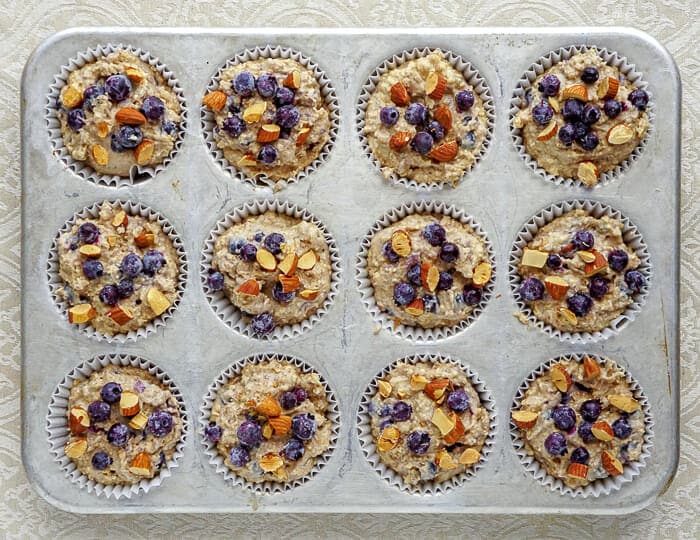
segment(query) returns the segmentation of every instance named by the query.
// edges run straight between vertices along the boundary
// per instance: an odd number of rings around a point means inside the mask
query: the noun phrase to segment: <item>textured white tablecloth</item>
[[[2,40],[0,71],[0,317],[0,537],[140,538],[171,537],[355,537],[458,537],[509,538],[700,537],[700,527],[697,514],[700,495],[700,372],[698,364],[700,293],[700,229],[700,107],[700,59],[697,52],[700,40],[700,11],[698,0],[473,0],[456,4],[434,0],[391,1],[347,0],[293,2],[289,0],[255,0],[243,2],[169,0],[115,1],[1,0],[0,33]],[[161,26],[376,26],[575,25],[629,25],[650,33],[669,49],[679,66],[683,78],[682,229],[681,459],[678,474],[669,490],[645,511],[619,518],[598,518],[542,516],[318,515],[145,515],[133,517],[85,516],[63,513],[43,501],[28,485],[20,459],[20,231],[19,86],[22,69],[32,49],[50,34],[69,27],[86,25]]]

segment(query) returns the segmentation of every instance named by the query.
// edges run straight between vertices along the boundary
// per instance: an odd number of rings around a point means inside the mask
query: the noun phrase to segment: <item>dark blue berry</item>
[[[384,125],[392,126],[396,124],[399,118],[399,110],[392,106],[387,106],[380,109],[380,120]]]
[[[548,74],[543,77],[540,81],[538,87],[539,91],[543,93],[546,96],[554,96],[558,95],[560,88],[560,80],[556,75],[552,74]]]
[[[124,447],[127,445],[129,437],[129,431],[126,425],[118,423],[112,425],[109,429],[107,433],[107,439],[109,443],[115,446],[120,447]]]
[[[423,125],[427,122],[428,116],[428,112],[426,108],[423,104],[419,103],[411,103],[405,111],[404,115],[407,122],[412,125]]]
[[[173,428],[173,420],[172,416],[169,412],[162,410],[154,410],[149,416],[147,422],[147,428],[150,433],[157,437],[163,437],[169,434]]]
[[[411,303],[415,298],[415,289],[410,284],[403,282],[399,282],[394,286],[393,295],[394,300],[398,306],[405,306]]]
[[[621,272],[627,267],[629,260],[629,256],[624,250],[620,249],[617,249],[610,251],[607,258],[609,267],[613,270],[617,272]]]
[[[142,260],[143,264],[143,271],[148,275],[152,276],[166,264],[166,261],[163,253],[158,250],[148,250],[144,255]]]
[[[444,228],[441,224],[435,222],[427,225],[423,230],[422,235],[431,245],[436,246],[442,245],[446,239],[446,232]]]
[[[111,285],[107,285],[100,290],[99,295],[100,300],[106,305],[111,306],[115,306],[118,302],[119,296],[118,291],[116,286]]]
[[[393,422],[400,422],[409,420],[412,414],[412,409],[411,405],[403,401],[398,401],[392,405],[391,416]]]
[[[247,243],[240,249],[239,256],[243,261],[251,262],[256,260],[257,248],[254,244]]]
[[[118,296],[122,299],[130,297],[134,292],[134,287],[132,279],[124,278],[116,286]]]
[[[573,124],[567,123],[559,129],[558,134],[559,141],[566,146],[570,146],[573,142],[575,137],[575,128]]]
[[[589,231],[585,230],[581,230],[576,232],[573,237],[571,242],[576,250],[587,250],[591,249],[594,245],[595,241],[593,234]]]
[[[103,401],[99,400],[91,403],[88,407],[88,414],[92,422],[104,422],[110,418],[111,410],[110,405]]]
[[[557,432],[553,432],[545,439],[544,444],[545,448],[550,454],[555,455],[562,455],[566,454],[567,450],[567,442],[565,438],[561,433]]]
[[[642,273],[636,270],[630,270],[625,273],[625,282],[630,289],[635,292],[639,292],[646,285],[646,281]]]
[[[169,135],[173,134],[175,132],[176,128],[176,127],[175,123],[169,120],[166,120],[162,122],[161,127],[162,131]]]
[[[148,96],[143,101],[141,109],[145,117],[150,120],[158,120],[164,115],[165,111],[165,105],[163,101],[159,98],[155,96]]]
[[[462,296],[464,303],[471,306],[479,304],[481,302],[482,294],[481,289],[469,285],[465,285]]]
[[[85,116],[83,110],[78,108],[72,110],[67,113],[67,123],[71,130],[77,132],[81,130],[85,125]]]
[[[581,422],[578,428],[578,433],[581,438],[584,442],[591,442],[596,439],[592,432],[592,424],[589,422]]]
[[[547,125],[551,120],[553,116],[554,112],[551,106],[543,101],[537,105],[533,107],[531,112],[534,122],[540,125]]]
[[[597,68],[590,66],[583,68],[581,75],[581,80],[587,84],[591,84],[597,81],[599,77],[599,73]]]
[[[120,267],[121,271],[124,275],[128,277],[133,278],[137,277],[143,270],[143,263],[141,259],[137,254],[133,253],[128,253],[122,260]]]
[[[594,276],[589,283],[589,293],[592,298],[599,300],[608,292],[609,288],[609,281],[601,276]]]
[[[434,141],[438,141],[443,139],[445,135],[445,130],[439,122],[435,121],[430,121],[427,126],[427,132],[433,137]]]
[[[560,406],[552,409],[552,419],[556,427],[564,431],[569,431],[576,425],[576,415],[573,409],[567,406]]]
[[[285,243],[285,239],[283,235],[274,231],[273,233],[267,235],[264,240],[264,245],[267,250],[274,255],[281,254],[281,244]]]
[[[284,292],[282,284],[280,282],[276,282],[272,290],[272,295],[275,300],[280,303],[286,304],[290,302],[294,299],[296,295],[296,291]]]
[[[409,269],[407,273],[407,278],[410,283],[415,286],[419,288],[422,284],[421,275],[421,265],[419,262],[418,264],[412,265]]]
[[[258,92],[262,97],[267,98],[272,97],[277,89],[278,86],[277,81],[274,75],[269,73],[262,73],[258,78],[256,82],[256,87]]]
[[[581,148],[586,151],[592,151],[599,145],[599,140],[596,134],[592,132],[588,132],[583,138],[580,142]]]
[[[109,382],[102,386],[100,391],[100,395],[103,401],[109,404],[117,403],[120,400],[122,392],[122,386],[115,382]]]
[[[303,403],[308,398],[308,394],[307,393],[303,388],[299,387],[294,387],[293,392],[299,404]]]
[[[94,105],[94,101],[100,96],[105,94],[105,90],[104,86],[97,84],[86,87],[83,93],[84,107],[88,110],[92,111]]]
[[[108,468],[112,464],[113,460],[106,452],[102,451],[98,451],[93,454],[91,459],[91,463],[93,468],[97,470],[104,470]]]
[[[314,416],[309,413],[304,413],[293,416],[291,429],[294,436],[303,441],[308,441],[313,437],[316,431],[316,421]]]
[[[210,422],[204,429],[204,434],[205,438],[211,442],[216,443],[221,439],[222,433],[222,428],[214,422]]]
[[[235,76],[232,86],[234,92],[243,97],[251,97],[255,91],[255,78],[249,71],[242,71]]]
[[[424,306],[424,311],[428,313],[435,313],[437,310],[437,299],[435,295],[425,294],[422,299]]]
[[[607,99],[604,103],[603,109],[606,115],[610,118],[616,118],[622,111],[622,104],[615,100],[611,99]]]
[[[99,238],[99,231],[98,227],[94,224],[90,222],[85,222],[79,226],[77,235],[79,241],[85,244],[93,244],[97,242]]]
[[[430,446],[430,437],[427,432],[419,431],[412,431],[406,439],[408,450],[417,455],[421,455],[426,453]]]
[[[623,417],[621,417],[611,424],[612,429],[615,436],[620,439],[625,439],[629,437],[632,432],[632,428],[628,420]]]
[[[260,149],[258,154],[257,159],[267,165],[273,164],[278,158],[278,153],[274,146],[270,145],[263,145]]]
[[[588,400],[582,403],[580,410],[581,417],[585,420],[591,422],[595,422],[601,413],[602,408],[600,402],[597,400]]]
[[[644,110],[648,104],[649,98],[647,92],[641,89],[635,89],[628,95],[628,99],[636,108],[640,110]]]
[[[229,459],[231,463],[234,467],[244,467],[250,461],[250,457],[247,449],[241,446],[233,446],[229,452]]]
[[[554,270],[558,269],[562,266],[562,262],[560,257],[556,254],[549,254],[547,258],[546,263],[547,267]]]
[[[582,144],[586,136],[589,132],[589,127],[583,121],[574,123],[574,140],[580,144]]]
[[[459,249],[457,245],[449,242],[446,242],[442,244],[440,251],[439,256],[441,260],[447,263],[452,263],[456,261],[459,256]]]
[[[601,113],[599,108],[592,104],[587,104],[584,108],[582,119],[585,124],[591,125],[597,122],[601,118]]]
[[[254,235],[253,240],[254,241],[258,243],[262,242],[264,238],[265,235],[261,230]]]
[[[586,448],[582,447],[577,447],[579,448],[574,449],[570,457],[571,463],[577,463],[586,465],[589,461],[589,453]]]
[[[208,276],[207,281],[208,287],[213,291],[221,291],[224,287],[224,277],[222,273],[218,272],[213,272]]]
[[[237,429],[237,436],[241,444],[249,448],[253,448],[259,445],[262,439],[262,431],[261,427],[257,422],[250,420],[244,420]]]
[[[127,125],[120,128],[115,137],[116,142],[122,149],[132,149],[137,147],[143,140],[143,136],[141,128],[134,126]]]
[[[300,114],[298,110],[295,106],[291,105],[284,105],[277,109],[275,118],[277,123],[280,127],[290,129],[294,127],[300,120]]]
[[[462,142],[463,146],[468,149],[473,149],[476,145],[476,136],[474,131],[469,131],[465,136]]]
[[[441,271],[439,274],[439,281],[437,287],[438,291],[451,289],[453,285],[453,276],[449,272]]]
[[[466,411],[469,407],[469,397],[465,390],[461,389],[457,389],[451,392],[450,392],[446,401],[448,407],[452,410],[458,412],[462,412]]]
[[[305,448],[303,443],[298,439],[292,438],[285,445],[283,450],[285,458],[290,461],[296,461],[302,457],[304,453]]]
[[[89,259],[84,261],[82,265],[82,269],[84,276],[88,279],[94,279],[98,278],[103,275],[104,270],[103,266],[101,262],[93,259]]]
[[[295,93],[290,89],[285,87],[278,87],[275,94],[273,101],[276,107],[280,107],[294,103]]]
[[[247,243],[245,239],[241,238],[233,238],[229,240],[229,252],[232,254],[240,254],[241,250]]]
[[[382,253],[386,259],[390,262],[394,263],[398,261],[400,257],[393,249],[390,242],[387,241],[383,244],[382,249]]]
[[[576,122],[581,120],[583,113],[584,105],[581,101],[574,99],[569,99],[564,102],[562,109],[562,114],[564,118],[567,122]]]
[[[246,130],[246,124],[239,115],[233,115],[228,117],[223,121],[222,128],[229,136],[233,137],[237,137]]]
[[[272,332],[275,326],[274,319],[270,313],[265,312],[253,317],[251,323],[251,328],[254,334],[259,335],[264,335],[268,334]]]
[[[132,88],[131,82],[128,77],[122,74],[116,74],[108,77],[105,82],[105,90],[111,101],[115,102],[119,102],[127,98]]]
[[[474,102],[474,95],[472,91],[468,90],[462,90],[457,93],[455,97],[455,101],[458,111],[463,112],[469,110],[473,106]]]
[[[545,288],[543,283],[538,279],[534,277],[529,277],[522,282],[519,288],[519,292],[524,301],[529,302],[539,300],[543,298]]]
[[[279,399],[280,404],[283,409],[291,409],[295,408],[298,404],[296,397],[293,391],[289,391],[291,392],[286,392],[281,395]]]
[[[423,155],[427,154],[432,148],[434,141],[432,136],[426,132],[423,131],[416,133],[411,142],[411,148],[415,151]]]
[[[567,305],[570,310],[578,317],[582,317],[586,315],[590,310],[592,308],[593,302],[590,296],[586,294],[581,292],[577,292],[572,296],[567,299]]]

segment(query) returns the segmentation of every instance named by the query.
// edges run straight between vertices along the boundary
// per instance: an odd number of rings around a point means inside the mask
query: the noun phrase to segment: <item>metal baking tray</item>
[[[63,510],[86,513],[187,512],[432,512],[618,514],[646,507],[669,486],[679,459],[679,196],[680,78],[672,57],[658,42],[642,32],[624,28],[586,28],[350,30],[153,28],[80,28],[58,33],[41,44],[28,61],[22,78],[22,441],[23,461],[30,481],[45,499]],[[334,389],[340,405],[341,429],[337,449],[327,466],[308,483],[283,493],[262,496],[228,485],[206,460],[198,432],[189,437],[179,468],[162,485],[144,496],[115,501],[73,487],[50,455],[45,427],[49,397],[60,379],[77,364],[97,354],[115,352],[139,355],[158,363],[180,387],[194,422],[207,387],[224,368],[242,356],[273,351],[296,355],[317,368]],[[519,383],[540,363],[559,354],[583,351],[609,356],[628,368],[645,390],[655,419],[655,442],[651,458],[639,477],[606,497],[581,499],[552,493],[524,472],[508,435],[509,408]],[[580,198],[595,198],[620,210],[639,227],[649,248],[655,275],[643,312],[620,335],[588,345],[565,343],[519,323],[513,315],[517,308],[507,280],[507,260],[517,232],[530,217],[554,201]],[[621,178],[591,191],[557,186],[536,176],[516,153],[508,127],[508,108],[515,84],[529,65],[546,52],[571,44],[595,44],[624,54],[643,73],[655,97],[656,123],[644,153]],[[145,48],[174,71],[185,92],[190,114],[184,146],[170,165],[156,178],[120,189],[95,185],[66,170],[52,154],[44,118],[46,94],[60,66],[77,53],[100,43],[123,43]],[[46,270],[51,241],[62,224],[82,207],[107,198],[133,199],[162,212],[181,235],[187,252],[190,276],[181,304],[165,327],[150,337],[115,346],[86,337],[62,319],[49,294]],[[260,196],[285,199],[309,210],[328,226],[342,252],[342,288],[329,312],[308,332],[296,338],[273,342],[252,340],[235,333],[219,320],[203,295],[198,266],[204,242],[216,221],[227,211]],[[438,343],[417,345],[383,331],[375,335],[376,325],[359,298],[354,269],[360,242],[376,219],[398,204],[422,199],[445,201],[464,209],[484,227],[496,250],[496,291],[480,318],[465,331]],[[275,193],[233,180],[214,162],[203,141],[198,109],[206,85],[221,64],[243,48],[276,43],[302,51],[325,70],[337,92],[342,112],[339,138],[328,160],[310,177]],[[363,83],[377,65],[396,52],[422,46],[446,48],[470,60],[489,84],[496,108],[495,133],[485,157],[456,188],[420,193],[386,183],[362,152],[355,125],[355,107]],[[381,479],[361,453],[355,421],[361,394],[374,375],[395,359],[417,352],[441,352],[459,358],[477,372],[495,398],[498,420],[494,451],[476,476],[446,494],[422,496],[402,492]]]

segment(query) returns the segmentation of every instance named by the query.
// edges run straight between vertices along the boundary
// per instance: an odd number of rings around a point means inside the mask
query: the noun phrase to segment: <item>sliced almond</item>
[[[257,161],[255,157],[251,154],[245,154],[236,164],[240,167],[253,167],[257,166]]]
[[[611,128],[607,133],[606,138],[607,142],[612,145],[621,145],[626,143],[630,141],[634,138],[634,131],[629,127],[624,124],[617,124]]]
[[[134,416],[130,420],[128,424],[130,428],[137,430],[143,430],[147,423],[148,417],[142,410]]]
[[[579,164],[577,171],[577,178],[583,182],[587,186],[595,186],[598,182],[598,176],[599,174],[597,166],[592,162],[588,161],[584,161]]]
[[[452,412],[450,415],[450,419],[454,422],[455,426],[448,434],[444,436],[444,440],[447,445],[451,445],[457,443],[462,437],[465,433],[465,428],[459,416]]]
[[[97,131],[98,135],[100,138],[104,138],[108,135],[110,131],[110,127],[108,123],[104,121],[97,123]]]
[[[260,468],[265,472],[272,472],[276,471],[284,466],[284,462],[282,458],[277,454],[273,453],[267,453],[261,457],[258,461]]]
[[[604,421],[598,421],[593,423],[591,427],[591,432],[594,436],[597,439],[604,442],[611,441],[614,437],[614,433],[611,427],[608,422]]]
[[[299,278],[296,275],[288,276],[281,274],[278,279],[282,287],[283,293],[289,293],[297,290],[301,285]]]
[[[116,305],[107,311],[106,315],[119,325],[123,325],[126,324],[133,319],[133,315],[129,309],[125,306]]]
[[[430,381],[424,388],[424,392],[428,397],[434,401],[437,401],[444,397],[446,390],[450,384],[450,380],[446,378],[438,378]]]
[[[547,276],[544,281],[545,286],[548,292],[553,299],[559,300],[565,297],[568,291],[569,287],[568,283],[562,278],[558,276]]]
[[[570,309],[563,307],[558,307],[557,311],[566,321],[572,325],[576,325],[578,322],[577,316]]]
[[[545,128],[541,130],[537,136],[537,140],[542,142],[550,139],[556,135],[559,129],[556,120],[552,119],[549,123]]]
[[[387,426],[381,433],[379,437],[377,446],[380,451],[387,451],[393,449],[397,445],[400,438],[400,432],[396,427],[392,426]]]
[[[251,279],[242,283],[236,290],[239,293],[255,297],[259,295],[260,289],[259,283],[255,279]]]
[[[431,423],[435,425],[440,431],[443,437],[452,431],[455,427],[455,422],[450,418],[439,408],[436,408],[431,418]]]
[[[445,105],[440,105],[435,109],[434,116],[435,120],[440,124],[447,133],[452,127],[453,119],[451,110]]]
[[[472,283],[475,288],[480,288],[487,284],[491,278],[492,272],[492,268],[489,262],[480,262],[476,267],[473,272]]]
[[[270,396],[266,396],[255,408],[256,412],[257,412],[268,417],[275,417],[280,416],[282,411],[280,406],[276,399],[275,399]]]
[[[393,102],[398,106],[403,107],[409,105],[410,101],[409,95],[407,90],[405,86],[399,81],[392,86],[390,90],[390,97]]]
[[[287,434],[291,431],[291,427],[292,417],[285,415],[280,415],[282,416],[269,418],[269,423],[274,430],[275,435],[279,436],[283,436]]]
[[[319,291],[314,289],[303,289],[299,294],[300,297],[308,301],[313,301],[318,297],[319,293]]]
[[[566,473],[569,477],[573,478],[582,479],[586,479],[588,471],[588,466],[584,464],[580,463],[570,463],[567,469]]]
[[[630,414],[636,412],[640,407],[640,403],[635,399],[629,396],[621,395],[608,395],[607,398],[610,404],[622,411]]]
[[[139,69],[134,67],[126,67],[125,72],[126,76],[133,82],[138,84],[144,80],[144,76],[143,72]]]
[[[128,216],[124,210],[118,210],[114,215],[112,220],[112,224],[114,227],[127,226],[128,224]]]
[[[301,75],[300,71],[295,69],[288,73],[283,82],[283,85],[288,88],[295,90],[298,90],[301,86]]]
[[[263,101],[259,101],[247,107],[243,113],[243,119],[246,123],[250,124],[255,123],[260,121],[267,107],[267,102]]]
[[[79,247],[79,252],[80,254],[89,258],[99,258],[101,255],[101,249],[98,245],[92,244],[85,244]]]
[[[586,356],[583,359],[584,374],[586,378],[589,379],[597,378],[601,374],[601,370],[599,365],[596,360],[590,357]]]
[[[420,391],[424,389],[428,382],[429,382],[427,378],[422,375],[418,374],[413,374],[410,379],[410,385],[413,390]]]
[[[471,448],[467,448],[463,452],[458,459],[458,463],[465,465],[472,465],[478,462],[481,458],[481,454],[475,449]]]
[[[137,165],[147,165],[151,160],[154,154],[155,145],[152,141],[148,140],[144,140],[135,148],[134,155]]]
[[[443,76],[436,72],[431,72],[426,79],[425,84],[425,88],[426,94],[434,100],[439,101],[443,96],[446,90],[447,82]]]
[[[257,142],[264,143],[268,143],[276,141],[279,137],[280,133],[280,126],[273,124],[263,124],[260,128],[257,134]]]
[[[159,290],[152,286],[147,293],[147,301],[149,305],[152,310],[156,315],[160,315],[166,311],[171,305],[171,303],[165,295]]]
[[[83,94],[78,89],[71,85],[65,87],[61,95],[61,102],[64,107],[71,109],[79,107],[82,103],[83,99]]]
[[[73,324],[81,324],[87,322],[96,316],[96,312],[92,305],[87,303],[78,304],[69,308],[68,313],[69,322]]]
[[[595,256],[592,252],[584,250],[580,250],[579,252],[578,250],[578,255],[584,262],[585,263],[591,263],[595,261]]]
[[[149,230],[143,229],[139,234],[134,237],[134,242],[138,247],[145,248],[150,246],[154,244],[155,238],[155,234]]]
[[[430,292],[434,292],[439,284],[439,269],[434,265],[430,263],[426,262],[421,264],[421,273],[420,271],[421,282],[424,288],[426,288]]]
[[[297,134],[295,143],[297,147],[303,146],[306,142],[309,136],[311,131],[311,127],[302,127]]]
[[[601,462],[605,471],[612,476],[617,476],[623,474],[624,470],[623,466],[619,460],[606,450],[604,450],[601,455]]]
[[[619,89],[620,82],[617,78],[613,77],[604,77],[600,82],[597,91],[597,95],[599,99],[611,99],[615,98]]]
[[[391,246],[395,253],[401,257],[405,257],[411,254],[411,241],[410,237],[406,231],[402,230],[396,230],[391,236]]]
[[[421,298],[416,299],[406,306],[405,311],[409,314],[413,316],[421,316],[424,312],[424,302]]]
[[[524,410],[519,410],[513,412],[511,416],[514,424],[518,427],[522,429],[529,429],[533,427],[536,423],[539,416],[537,412]]]
[[[550,377],[553,383],[558,390],[563,393],[568,391],[572,385],[572,380],[570,375],[564,366],[560,364],[556,364],[551,367],[550,372]]]
[[[389,141],[389,147],[395,150],[399,150],[403,148],[408,145],[412,138],[412,134],[407,131],[398,131],[393,133]]]
[[[539,269],[544,267],[546,263],[549,253],[541,251],[527,248],[524,248],[523,255],[521,261],[521,265]]]
[[[377,385],[378,383],[378,389],[379,393],[382,397],[386,398],[390,396],[393,389],[392,385],[388,382],[383,380],[378,380]]]
[[[109,235],[108,237],[107,235],[107,240],[109,247],[114,247],[117,245],[119,238],[118,236],[113,235]]]
[[[458,155],[459,147],[456,141],[452,141],[447,143],[444,143],[432,149],[428,154],[432,158],[439,162],[448,162],[452,160]]]
[[[274,255],[270,252],[265,249],[261,248],[257,250],[256,256],[256,260],[263,269],[267,271],[274,271],[277,267],[277,261]]]
[[[102,146],[94,143],[91,147],[91,153],[94,160],[96,164],[103,166],[108,165],[109,161],[109,151]]]
[[[81,407],[72,407],[69,412],[69,419],[68,423],[70,432],[74,435],[80,435],[86,432],[90,425],[90,419],[87,411]]]
[[[274,429],[270,422],[268,422],[263,425],[262,430],[262,436],[267,440],[271,439],[274,433]]]
[[[130,390],[124,390],[121,395],[119,404],[120,408],[120,412],[122,416],[129,417],[136,415],[140,410],[140,401],[139,397],[137,393]]]
[[[441,449],[436,455],[435,462],[438,467],[443,470],[452,470],[457,467],[457,463],[455,463],[452,457],[445,449]]]
[[[592,249],[591,252],[594,256],[593,261],[589,262],[587,260],[584,268],[584,272],[586,277],[590,277],[603,271],[608,267],[608,262],[605,256],[601,253],[596,250]]]
[[[202,101],[204,105],[211,109],[215,111],[221,111],[226,104],[227,100],[227,95],[222,91],[217,90],[209,93],[205,95]]]
[[[550,106],[554,111],[556,113],[562,112],[561,111],[561,105],[559,101],[556,97],[552,96],[551,96],[547,98],[547,100]]]
[[[75,459],[79,458],[84,455],[87,450],[87,439],[82,437],[74,439],[68,441],[64,448],[65,455],[71,459]]]
[[[299,258],[295,253],[288,253],[284,258],[278,265],[278,269],[284,274],[288,276],[292,274],[297,270]]]
[[[115,115],[115,119],[119,124],[128,125],[141,125],[146,123],[146,119],[144,115],[139,111],[131,107],[123,107],[117,111]]]
[[[317,256],[313,250],[309,250],[300,257],[297,263],[297,268],[303,270],[307,271],[313,269],[317,262]]]
[[[586,86],[582,84],[575,84],[566,88],[565,88],[562,95],[563,99],[577,99],[583,101],[588,101],[588,95]]]

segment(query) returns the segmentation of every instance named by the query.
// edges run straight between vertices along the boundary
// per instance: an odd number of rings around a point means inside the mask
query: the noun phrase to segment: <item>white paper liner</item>
[[[563,341],[578,342],[597,342],[614,336],[633,321],[641,309],[649,293],[652,276],[652,268],[646,244],[637,227],[622,213],[603,203],[591,200],[580,199],[555,203],[542,210],[525,223],[519,232],[510,253],[508,274],[512,293],[516,301],[519,311],[527,317],[528,323],[538,328],[551,337],[556,337]],[[602,330],[594,332],[563,332],[537,318],[530,307],[521,298],[518,290],[522,280],[517,270],[525,247],[535,236],[538,230],[555,219],[575,209],[583,209],[596,218],[607,216],[623,222],[622,238],[624,242],[640,258],[640,264],[636,269],[642,273],[646,282],[641,291],[635,294],[633,303],[628,306],[623,313],[613,320],[610,325]]]
[[[232,485],[249,489],[256,493],[265,494],[281,493],[308,482],[322,470],[331,458],[336,448],[340,429],[340,415],[337,401],[329,384],[319,372],[302,360],[293,356],[271,353],[253,355],[240,359],[224,370],[216,379],[208,389],[200,408],[199,423],[199,429],[205,454],[218,473],[223,474],[225,480]],[[281,482],[268,481],[257,483],[251,482],[238,475],[225,464],[225,458],[218,452],[217,445],[203,436],[204,430],[209,424],[212,408],[221,387],[240,374],[245,365],[255,365],[269,361],[277,361],[289,363],[297,367],[304,373],[316,373],[325,389],[328,406],[325,415],[332,425],[332,430],[329,448],[316,458],[316,462],[312,470],[305,476],[293,481]]]
[[[625,368],[610,359],[591,354],[584,354],[580,353],[563,355],[546,361],[528,375],[518,388],[511,407],[511,417],[509,429],[514,448],[525,470],[543,485],[556,492],[574,497],[579,496],[583,498],[592,497],[596,498],[620,489],[623,484],[630,482],[641,473],[650,455],[653,444],[653,429],[654,425],[649,403],[640,386]],[[640,403],[641,411],[644,416],[645,431],[639,460],[624,464],[624,471],[622,475],[608,477],[596,480],[583,487],[573,488],[566,485],[563,481],[548,474],[546,470],[534,456],[528,455],[524,441],[520,436],[520,429],[512,422],[512,413],[520,408],[521,402],[530,384],[549,370],[551,366],[562,361],[571,360],[582,362],[585,356],[595,359],[600,365],[611,365],[623,371],[635,399]]]
[[[474,67],[460,56],[450,51],[437,48],[424,47],[406,50],[394,55],[383,62],[370,74],[367,80],[363,85],[356,107],[356,128],[364,154],[368,157],[377,171],[381,174],[382,165],[378,159],[374,156],[364,131],[365,123],[365,115],[369,100],[376,87],[378,81],[383,74],[398,67],[408,61],[427,56],[435,51],[440,52],[451,65],[464,76],[465,81],[470,84],[482,100],[487,117],[487,133],[482,145],[471,166],[466,170],[458,181],[426,182],[421,182],[393,173],[389,179],[393,184],[413,189],[420,192],[427,192],[441,189],[445,187],[456,187],[482,159],[488,149],[493,134],[495,123],[495,108],[489,88],[485,80]]]
[[[206,297],[216,314],[227,326],[249,338],[265,340],[290,338],[295,337],[311,329],[329,309],[338,293],[341,277],[341,257],[334,239],[324,224],[308,211],[290,203],[271,199],[254,200],[235,209],[227,214],[216,223],[205,243],[200,264],[200,276]],[[241,223],[250,217],[264,214],[267,210],[313,223],[322,233],[328,247],[331,265],[331,280],[329,293],[318,310],[302,321],[295,324],[276,326],[271,333],[261,336],[254,333],[244,318],[249,317],[232,303],[224,291],[212,291],[207,282],[210,273],[214,249],[217,238],[232,226]]]
[[[421,201],[404,204],[389,211],[376,221],[362,241],[356,260],[356,278],[363,303],[375,321],[384,329],[395,335],[418,343],[431,342],[451,337],[468,328],[479,316],[489,301],[495,288],[496,269],[494,248],[480,224],[471,216],[453,206],[443,202]],[[491,279],[482,289],[481,301],[474,307],[469,316],[456,325],[432,328],[424,328],[417,326],[409,326],[402,323],[395,325],[394,318],[380,309],[376,302],[367,267],[368,263],[367,259],[371,242],[377,232],[412,214],[428,214],[449,216],[459,222],[470,226],[479,237],[485,242],[492,271]]]
[[[498,424],[494,401],[490,393],[476,372],[456,359],[444,354],[417,354],[398,359],[393,362],[377,374],[367,387],[362,395],[357,416],[357,430],[362,452],[371,465],[383,480],[405,492],[417,495],[437,495],[445,493],[461,485],[476,474],[486,463],[495,443],[495,435]],[[480,398],[481,406],[487,410],[489,415],[489,432],[480,451],[481,455],[480,460],[462,473],[458,474],[443,482],[424,482],[413,486],[406,483],[400,475],[381,461],[372,432],[370,406],[372,399],[378,392],[378,380],[386,377],[394,368],[403,363],[415,364],[420,363],[439,363],[455,365],[464,371]]]
[[[120,44],[105,44],[90,48],[70,59],[68,64],[61,66],[59,74],[55,75],[54,81],[50,86],[46,106],[46,121],[53,153],[68,169],[80,177],[98,184],[115,187],[122,187],[132,185],[154,177],[170,163],[182,146],[186,132],[188,112],[183,91],[177,78],[160,60],[141,48]],[[176,135],[172,150],[161,164],[145,166],[134,164],[128,177],[103,174],[96,171],[84,162],[75,160],[65,146],[61,132],[58,114],[60,107],[60,92],[66,84],[70,73],[109,54],[119,50],[124,50],[135,55],[158,71],[175,93],[180,105],[181,122],[176,125]]]
[[[145,337],[155,332],[166,323],[176,310],[186,287],[188,272],[188,266],[184,246],[178,234],[166,218],[158,212],[140,203],[120,200],[106,200],[97,202],[73,215],[59,230],[52,243],[47,265],[48,283],[51,295],[65,321],[78,331],[93,338],[111,343],[123,343]],[[98,332],[90,323],[72,324],[68,322],[68,309],[72,306],[60,297],[58,290],[66,284],[59,274],[60,268],[58,250],[58,242],[62,234],[70,231],[75,223],[80,219],[99,219],[100,208],[105,202],[123,210],[130,216],[140,216],[156,222],[172,242],[178,256],[178,278],[176,298],[172,304],[164,313],[153,319],[143,327],[124,334],[109,335]]]
[[[94,492],[99,496],[112,497],[116,499],[127,498],[144,493],[148,493],[150,489],[161,485],[164,479],[170,477],[173,470],[179,466],[178,462],[183,454],[187,436],[189,431],[189,420],[183,396],[168,374],[151,361],[131,355],[121,354],[107,354],[94,357],[82,363],[72,370],[63,378],[54,391],[49,404],[46,428],[51,452],[67,478],[75,485],[90,492]],[[157,475],[150,479],[144,479],[135,484],[125,485],[105,485],[90,479],[79,470],[71,459],[65,455],[65,446],[71,435],[68,426],[67,406],[72,385],[77,381],[85,380],[94,372],[111,364],[121,366],[131,366],[145,370],[158,379],[164,386],[168,388],[178,403],[182,422],[182,433],[173,455]]]
[[[200,103],[201,125],[205,142],[213,158],[222,168],[234,178],[256,187],[264,186],[272,188],[276,191],[288,185],[293,184],[309,176],[326,161],[335,144],[340,124],[340,107],[336,92],[325,72],[310,58],[295,50],[287,47],[266,45],[243,50],[227,61],[217,72],[206,87],[205,94],[218,89],[223,71],[234,65],[260,58],[280,58],[294,60],[311,71],[314,75],[320,87],[320,93],[329,111],[330,128],[329,133],[329,138],[316,158],[301,171],[291,178],[275,180],[262,173],[250,177],[244,171],[236,169],[235,164],[229,163],[221,149],[217,146],[214,131],[216,121],[214,112]]]
[[[521,135],[521,129],[514,127],[513,120],[520,110],[527,91],[538,76],[555,64],[563,60],[567,60],[577,53],[581,53],[593,48],[605,63],[618,69],[623,76],[635,86],[646,91],[649,96],[649,103],[645,109],[649,118],[649,128],[644,138],[629,156],[612,170],[600,174],[598,183],[593,187],[606,185],[629,169],[632,163],[639,157],[646,146],[653,129],[655,117],[653,103],[653,95],[649,90],[647,82],[643,80],[642,74],[636,71],[636,66],[628,62],[627,58],[605,48],[586,45],[563,47],[546,55],[541,57],[529,67],[517,84],[510,102],[509,119],[509,126],[514,144],[518,152],[529,168],[542,178],[561,186],[591,188],[578,179],[556,176],[549,173],[538,164],[528,153]]]

